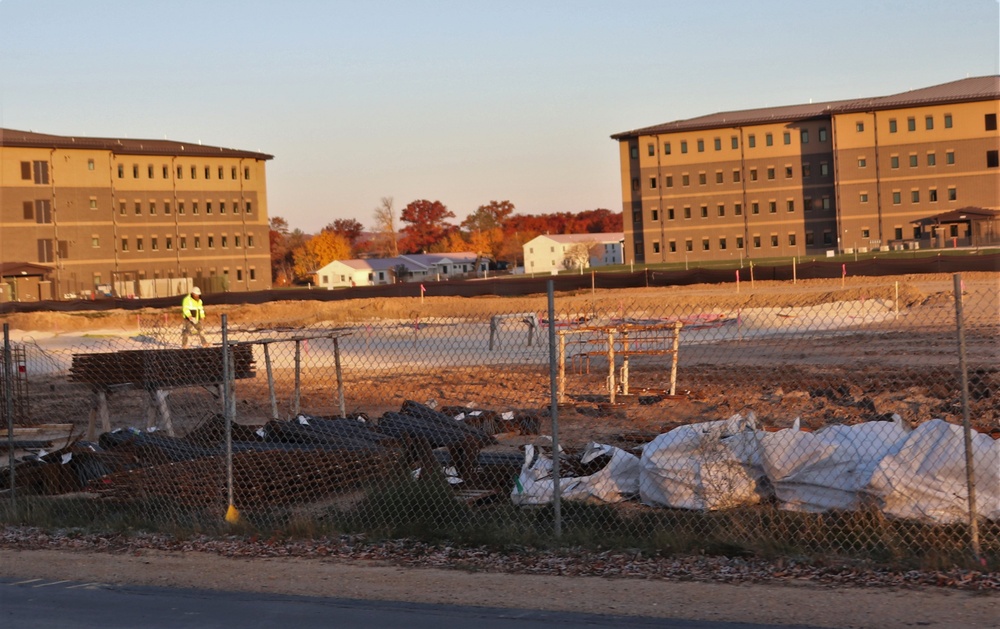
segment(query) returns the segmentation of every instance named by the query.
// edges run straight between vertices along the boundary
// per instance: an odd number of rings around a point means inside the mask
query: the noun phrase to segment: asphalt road
[[[509,609],[454,606],[299,596],[286,596],[184,589],[114,585],[68,581],[0,579],[0,626],[21,629],[167,629],[196,627],[200,629],[245,629],[283,627],[304,629],[336,627],[340,629],[368,628],[445,629],[474,627],[478,629],[554,629],[576,627],[611,627],[685,629],[777,629],[779,625],[768,625],[647,618]],[[781,629],[810,629],[803,626],[780,625]]]

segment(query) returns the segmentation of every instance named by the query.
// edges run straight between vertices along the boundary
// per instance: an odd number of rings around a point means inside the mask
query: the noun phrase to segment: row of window
[[[92,277],[94,286],[98,286],[102,284],[102,273],[94,273]],[[251,282],[256,280],[256,268],[251,266],[248,270],[248,278]],[[244,273],[242,268],[236,268],[236,275],[237,281],[242,281]],[[181,268],[177,276],[180,277],[190,277],[186,268]],[[175,276],[175,271],[171,269],[166,271],[166,277],[172,280]],[[162,271],[154,269],[153,274],[154,279],[161,279]],[[139,279],[147,279],[147,272],[141,269],[138,273]],[[213,277],[217,275],[217,271],[215,267],[209,268],[209,276]],[[227,268],[223,268],[223,275],[228,276],[231,271]],[[199,267],[196,270],[197,276],[200,277],[203,269]]]
[[[205,201],[202,207],[199,200],[191,201],[190,209],[192,215],[199,215],[204,207],[205,215],[211,215],[217,210],[220,215],[229,213],[238,214],[241,208],[239,200],[233,199],[229,205],[226,201],[218,201],[217,205],[213,200]],[[142,201],[132,201],[133,215],[138,216],[144,214],[144,207]],[[157,215],[158,207],[156,201],[149,201],[145,207],[149,215]],[[124,200],[119,200],[119,215],[123,216],[128,215],[128,202]],[[188,208],[185,201],[178,201],[176,206],[177,214],[182,215],[186,214]],[[164,215],[171,215],[173,208],[172,203],[164,200],[161,207]],[[242,209],[245,214],[253,214],[253,205],[251,201],[244,200]],[[91,208],[96,209],[96,199],[91,197]]]
[[[928,188],[927,195],[927,201],[931,203],[935,203],[939,201],[939,196],[937,188]],[[913,188],[910,192],[910,203],[917,204],[921,202],[921,191]],[[892,190],[892,205],[901,205],[903,195],[902,191],[896,190]],[[947,201],[957,201],[957,189],[954,185],[947,188]],[[867,203],[869,199],[867,191],[860,193],[860,203]]]
[[[800,144],[808,144],[810,140],[810,133],[808,129],[802,129],[798,132]],[[775,142],[775,137],[773,133],[767,132],[762,135],[764,146],[773,146]],[[746,136],[746,148],[755,148],[757,144],[757,134],[751,133]],[[829,141],[829,133],[825,127],[820,127],[818,131],[818,141],[823,142]],[[697,152],[702,153],[706,151],[706,141],[702,137],[694,141]],[[734,150],[739,149],[740,143],[739,136],[733,134],[729,139],[729,147]],[[714,151],[723,151],[723,138],[716,137],[711,140]],[[782,136],[782,144],[787,145],[792,145],[792,131],[783,131]],[[679,140],[679,152],[686,155],[689,151],[689,144],[687,140]],[[670,155],[674,152],[671,140],[663,143],[663,155]],[[647,152],[648,156],[655,156],[657,146],[653,143],[647,143]],[[631,149],[631,159],[638,159],[638,147],[634,145]]]
[[[205,243],[208,249],[215,249],[217,241],[220,248],[229,248],[229,237],[225,235],[219,236],[218,241],[214,235],[205,236]],[[137,237],[133,240],[136,252],[145,251],[145,237]],[[121,238],[119,252],[130,252],[130,238]],[[177,245],[180,250],[188,250],[188,238],[180,235],[177,239]],[[164,238],[164,250],[174,250],[174,239],[171,235]],[[159,251],[159,238],[155,236],[149,238],[150,250]],[[203,241],[201,236],[193,236],[192,241],[194,250],[201,250]],[[246,237],[246,249],[255,247],[253,235],[249,233]],[[240,235],[234,235],[232,242],[233,248],[241,248],[241,239]],[[91,238],[91,246],[98,249],[101,245],[99,235]]]
[[[985,114],[984,125],[986,131],[997,130],[997,113],[992,113]],[[935,117],[928,113],[924,118],[924,130],[931,130],[935,129]],[[910,116],[906,118],[907,131],[917,131],[917,116]],[[765,132],[763,136],[764,146],[773,146],[776,138],[772,132]],[[748,148],[755,148],[757,144],[757,134],[751,133],[746,136],[746,144]],[[891,117],[888,121],[889,133],[898,133],[899,127],[897,119]],[[809,144],[809,129],[800,129],[799,134],[800,144]],[[943,114],[943,128],[952,128],[954,123],[952,114]],[[828,130],[821,126],[818,130],[818,141],[827,142],[829,138]],[[792,144],[792,132],[785,130],[782,134],[782,143],[787,146]],[[706,143],[704,139],[700,138],[695,141],[697,153],[706,152]],[[721,137],[712,138],[713,149],[720,152],[723,148],[723,141]],[[685,154],[689,153],[689,145],[687,140],[680,140],[679,145],[680,153]],[[731,135],[729,144],[732,149],[739,149],[739,136]],[[663,155],[671,155],[673,148],[672,143],[668,141],[663,144]],[[647,156],[655,156],[657,146],[653,143],[647,143]],[[855,125],[857,132],[865,132],[865,121],[857,121]],[[633,146],[630,151],[632,159],[639,159],[638,146]]]
[[[49,165],[47,161],[21,161],[21,179],[38,184],[49,184]],[[197,179],[200,171],[206,180],[212,179],[213,167],[207,165],[203,167],[192,165],[189,170],[191,179]],[[156,167],[150,163],[145,169],[147,179],[155,179]],[[132,179],[139,179],[141,170],[139,164],[131,164]],[[164,163],[160,168],[163,179],[170,179],[170,167]],[[126,168],[125,164],[117,164],[117,175],[119,179],[125,178]],[[217,179],[221,180],[225,179],[226,169],[221,165],[216,168]],[[238,170],[237,166],[231,166],[229,172],[231,180],[238,180]],[[185,167],[178,165],[176,169],[176,179],[184,179]],[[250,167],[243,167],[243,178],[249,181],[251,172]],[[94,159],[88,159],[88,169],[92,171],[96,168]]]
[[[192,164],[189,168],[190,179],[194,180],[199,178],[199,172],[203,172],[203,178],[207,180],[212,179],[213,167],[208,165],[201,167]],[[149,163],[145,168],[146,178],[155,179],[156,167]],[[141,169],[139,164],[131,164],[131,174],[133,179],[140,178]],[[170,167],[164,163],[160,168],[162,179],[170,179]],[[125,164],[118,163],[117,168],[117,175],[119,179],[125,178],[126,168]],[[234,165],[229,168],[230,180],[238,180],[238,168]],[[226,168],[220,165],[216,170],[218,180],[225,180]],[[175,169],[177,179],[184,179],[185,166],[179,165]],[[243,180],[250,180],[250,167],[243,167]],[[93,160],[88,160],[88,169],[94,170]]]
[[[819,199],[815,200],[810,197],[804,199],[805,211],[822,209],[831,210],[831,199],[828,195]],[[717,203],[714,212],[717,217],[726,217],[728,210],[726,204]],[[762,204],[758,201],[751,201],[750,206],[750,215],[759,215],[762,211]],[[775,200],[768,200],[767,205],[767,212],[773,214],[778,213],[779,202]],[[785,211],[791,213],[796,211],[796,204],[794,199],[786,199],[784,203]],[[742,216],[744,211],[742,203],[737,202],[732,205],[732,215],[737,216]],[[692,219],[692,206],[683,206],[681,216],[685,219]],[[702,204],[699,210],[701,218],[708,218],[710,214],[709,205]],[[666,220],[670,221],[676,219],[675,208],[669,206],[666,210]],[[653,222],[660,220],[660,211],[652,208],[650,217]],[[633,215],[633,223],[640,223],[637,209]]]
[[[764,169],[765,180],[776,180],[778,169],[773,166],[769,166]],[[801,166],[803,179],[807,179],[813,176],[810,162],[804,162]],[[746,173],[749,181],[760,181],[760,174],[757,168],[749,168]],[[830,177],[830,168],[828,162],[820,162],[819,174],[822,177]],[[675,184],[675,179],[673,174],[664,175],[663,184],[665,188],[673,188]],[[783,168],[783,175],[785,179],[794,179],[794,167],[786,164]],[[739,183],[742,179],[742,169],[733,169],[731,175],[731,183]],[[725,184],[725,176],[723,170],[716,170],[714,176],[714,183],[719,184]],[[682,172],[680,179],[682,187],[687,187],[691,185],[691,174]],[[708,173],[703,171],[698,173],[698,185],[707,185],[708,179]],[[656,189],[659,183],[658,176],[650,176],[649,181],[649,189]],[[637,190],[639,186],[639,179],[634,177],[632,183],[633,189]]]
[[[925,162],[927,167],[933,167],[937,165],[936,156],[936,152],[930,151],[925,154]],[[916,153],[909,153],[908,160],[909,167],[914,168],[919,167],[919,155]],[[945,163],[948,165],[956,165],[955,151],[949,150],[945,152]],[[895,170],[900,168],[900,156],[895,154],[890,156],[890,168]],[[865,157],[858,157],[858,168],[867,168],[867,161]]]

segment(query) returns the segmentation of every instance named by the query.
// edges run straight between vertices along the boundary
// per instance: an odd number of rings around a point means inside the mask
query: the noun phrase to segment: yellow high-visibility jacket
[[[189,318],[193,318],[197,321],[202,321],[205,317],[205,313],[203,303],[201,299],[196,299],[189,294],[184,299],[182,303],[182,314],[185,319]]]

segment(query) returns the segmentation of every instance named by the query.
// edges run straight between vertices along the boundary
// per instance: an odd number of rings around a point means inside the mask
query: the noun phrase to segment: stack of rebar
[[[105,388],[126,384],[130,384],[138,388],[153,389],[181,386],[217,385],[223,382],[222,346],[182,349],[131,350],[107,353],[73,354],[70,372],[71,380]],[[231,345],[233,360],[233,377],[238,379],[255,377],[255,364],[251,345],[247,344]]]

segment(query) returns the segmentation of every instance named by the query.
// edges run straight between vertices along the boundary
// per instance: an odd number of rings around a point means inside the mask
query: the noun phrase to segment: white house
[[[623,248],[624,234],[620,232],[610,233],[541,235],[523,244],[524,268],[526,274],[556,272],[564,270],[623,264]]]
[[[400,281],[431,281],[447,279],[472,273],[477,275],[487,269],[489,261],[485,258],[480,259],[479,266],[476,265],[477,254],[469,252],[436,254],[413,254],[403,255],[393,258],[381,258],[338,260],[329,263],[315,272],[315,283],[318,287],[330,289],[357,286],[390,284]],[[405,273],[397,278],[399,269],[405,269]]]

